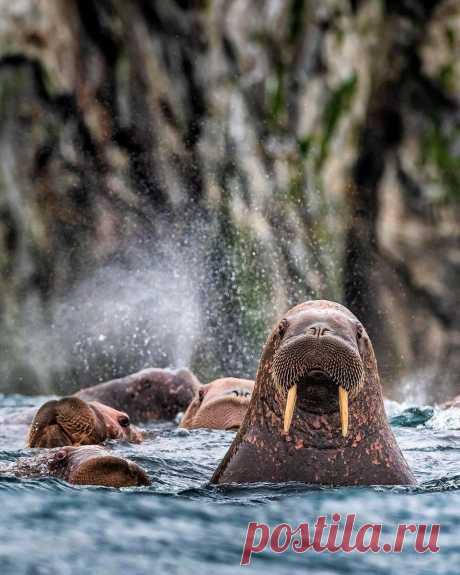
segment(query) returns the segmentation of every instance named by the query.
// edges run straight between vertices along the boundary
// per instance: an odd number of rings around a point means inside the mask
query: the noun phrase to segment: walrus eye
[[[357,323],[356,339],[359,351],[361,356],[363,357],[366,352],[366,340],[364,337],[364,329],[362,325]]]
[[[64,450],[61,450],[56,453],[55,458],[56,461],[62,461],[66,458],[67,454],[68,453]]]
[[[285,319],[283,319],[280,323],[277,330],[278,337],[281,339],[284,335],[289,325],[288,321]]]
[[[129,417],[125,416],[119,418],[119,423],[121,427],[126,428],[130,426],[130,421]]]
[[[200,404],[201,404],[204,398],[206,391],[204,388],[200,388],[198,394],[198,399]]]

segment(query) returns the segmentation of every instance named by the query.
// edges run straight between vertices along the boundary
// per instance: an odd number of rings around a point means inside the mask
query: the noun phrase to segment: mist
[[[202,328],[199,295],[199,264],[171,246],[163,245],[163,256],[152,255],[147,248],[137,247],[126,250],[125,256],[102,266],[53,303],[47,317],[29,300],[30,310],[24,315],[28,318],[16,342],[31,369],[38,377],[36,384],[41,391],[52,388],[59,392],[68,392],[82,385],[90,385],[109,379],[122,376],[149,366],[170,367],[186,366],[190,364],[196,342]]]

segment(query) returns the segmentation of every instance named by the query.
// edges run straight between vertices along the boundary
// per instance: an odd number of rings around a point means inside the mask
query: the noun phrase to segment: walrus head
[[[363,326],[351,312],[339,304],[323,301],[310,301],[295,307],[283,318],[273,332],[272,378],[281,396],[285,397],[284,420],[284,431],[288,434],[295,409],[308,413],[325,414],[340,410],[341,433],[345,438],[348,434],[348,404],[359,394],[365,383],[366,364],[373,358],[371,343]]]
[[[130,420],[126,413],[119,411],[97,402],[88,402],[76,397],[69,397],[58,400],[53,400],[46,403],[38,410],[30,427],[28,441],[28,447],[58,447],[62,446],[99,444],[109,439],[120,439],[136,443],[142,442],[142,434],[130,425]]]
[[[114,455],[101,447],[92,445],[81,447],[65,447],[58,450],[52,457],[48,464],[49,472],[54,476],[73,484],[82,485],[95,485],[118,488],[122,487],[150,485],[150,481],[144,470],[133,462]]]
[[[264,347],[258,369],[252,398],[245,417],[235,438],[211,479],[211,483],[231,483],[300,481],[310,484],[345,485],[377,485],[415,484],[415,480],[397,444],[385,414],[382,391],[376,361],[370,340],[363,327],[352,313],[338,303],[320,300],[305,302],[291,309],[272,331]]]
[[[239,428],[248,408],[254,385],[252,380],[229,378],[218,379],[206,385],[202,385],[196,390],[194,398],[187,409],[181,422],[180,427],[192,429],[203,428],[229,430]]]

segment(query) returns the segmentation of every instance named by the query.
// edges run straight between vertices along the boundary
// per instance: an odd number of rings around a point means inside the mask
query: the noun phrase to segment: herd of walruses
[[[26,446],[41,449],[31,457],[19,459],[9,472],[21,477],[51,475],[75,484],[117,487],[150,485],[150,477],[141,467],[101,446],[107,440],[122,440],[136,444],[143,441],[143,433],[134,425],[159,420],[175,421],[182,415],[179,426],[188,429],[238,430],[236,436],[211,479],[212,484],[297,481],[309,484],[338,485],[411,485],[415,479],[398,446],[385,414],[382,390],[372,344],[362,324],[349,310],[340,304],[323,300],[311,300],[298,305],[287,312],[270,333],[263,349],[255,381],[228,377],[202,385],[189,369],[174,371],[151,368],[129,376],[84,389],[72,396],[46,402],[33,415]],[[444,405],[460,408],[460,396]]]

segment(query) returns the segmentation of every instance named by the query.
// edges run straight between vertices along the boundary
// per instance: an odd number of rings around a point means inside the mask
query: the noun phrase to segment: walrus
[[[218,379],[197,388],[194,398],[188,407],[178,427],[190,429],[206,428],[211,429],[234,430],[239,428],[246,413],[255,382],[251,380],[228,377]]]
[[[96,401],[120,411],[126,412],[132,423],[144,423],[163,420],[168,421],[174,421],[179,413],[184,413],[194,397],[195,392],[201,383],[191,371],[187,369],[172,370],[156,368],[147,368],[137,373],[82,389],[73,395],[88,402]],[[6,418],[0,419],[0,423],[30,425],[36,413],[36,408],[30,408],[20,413]]]
[[[211,479],[213,484],[297,481],[312,484],[337,485],[377,485],[415,484],[415,479],[400,450],[386,418],[376,360],[371,342],[363,326],[349,310],[340,304],[323,300],[305,302],[291,309],[272,331],[266,343],[259,363],[253,395],[244,420],[233,442]]]
[[[93,445],[102,443],[109,439],[119,439],[134,443],[139,443],[143,440],[141,432],[131,425],[130,417],[124,412],[118,411],[99,402],[87,402],[77,397],[66,397],[59,400],[51,400],[41,406],[35,415],[29,430],[27,445],[32,448],[37,447],[47,448],[77,445]]]
[[[62,479],[72,484],[83,485],[94,485],[112,487],[146,486],[151,484],[149,477],[143,469],[135,463],[115,455],[100,446],[74,447],[70,446],[51,450],[47,450],[32,457],[21,458],[1,472],[15,475],[16,477],[23,478],[43,477],[50,476]]]
[[[96,385],[79,391],[76,396],[86,401],[98,401],[115,409],[126,412],[134,423],[147,422],[161,420],[174,420],[178,413],[185,411],[192,400],[196,389],[201,384],[192,372],[187,369],[181,369],[176,371],[154,368],[150,368],[131,375]]]

